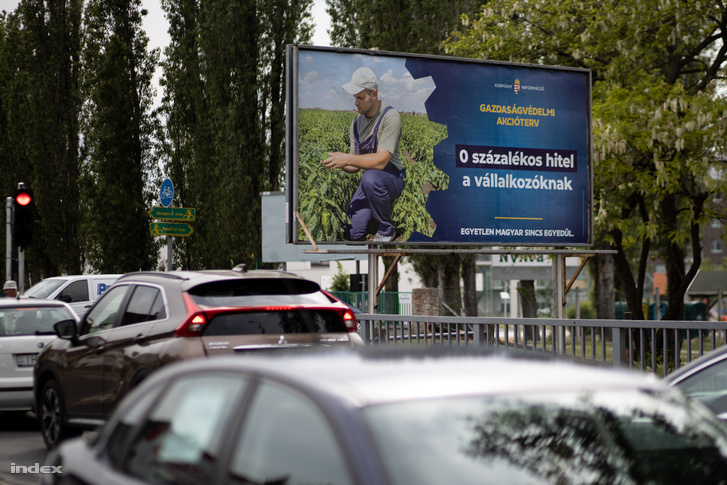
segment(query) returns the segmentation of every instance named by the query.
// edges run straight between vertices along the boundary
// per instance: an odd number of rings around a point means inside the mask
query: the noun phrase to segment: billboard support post
[[[372,314],[377,313],[377,303],[378,271],[378,255],[373,252],[369,252],[368,257],[368,263],[369,279],[367,287],[368,297],[368,312]]]

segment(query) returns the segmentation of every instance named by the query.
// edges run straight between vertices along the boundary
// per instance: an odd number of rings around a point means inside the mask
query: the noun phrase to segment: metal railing
[[[727,343],[727,322],[676,321],[590,320],[476,317],[456,317],[380,314],[359,314],[357,317],[362,338],[366,344],[387,345],[409,345],[490,346],[504,348],[517,348],[530,351],[552,353],[617,366],[626,366],[661,375],[665,375],[709,351]]]

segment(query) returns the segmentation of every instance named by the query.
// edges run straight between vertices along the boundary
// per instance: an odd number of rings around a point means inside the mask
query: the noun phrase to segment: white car
[[[30,300],[22,300],[6,298],[0,298],[0,411],[30,411],[33,404],[33,372],[36,358],[49,342],[57,338],[53,328],[54,323],[66,320],[77,321],[77,317],[68,304],[60,301],[34,299]]]
[[[95,302],[122,274],[101,274],[99,275],[75,275],[51,277],[44,279],[25,291],[22,296],[26,298],[39,298],[53,300],[58,300],[68,303],[74,312],[81,318]]]

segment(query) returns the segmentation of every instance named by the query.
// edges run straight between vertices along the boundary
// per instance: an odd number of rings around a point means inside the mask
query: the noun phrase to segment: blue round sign
[[[168,207],[172,204],[174,192],[174,188],[172,182],[169,178],[166,178],[161,185],[160,192],[160,202],[163,207]]]

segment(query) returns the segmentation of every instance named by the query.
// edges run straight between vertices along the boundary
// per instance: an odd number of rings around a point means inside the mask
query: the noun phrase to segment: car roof
[[[339,349],[308,352],[273,352],[269,354],[240,355],[183,362],[172,366],[165,371],[181,373],[197,370],[242,371],[274,378],[308,390],[313,393],[334,396],[361,406],[428,398],[462,396],[565,392],[579,392],[591,390],[637,390],[664,391],[668,387],[656,378],[633,371],[608,368],[511,351],[503,352],[492,352],[485,350],[436,349],[383,351],[377,348],[364,347],[356,349]]]
[[[314,284],[316,283],[291,273],[281,271],[269,270],[236,270],[215,269],[211,270],[185,271],[158,272],[150,271],[135,272],[124,275],[116,282],[121,283],[129,280],[154,282],[165,281],[177,281],[183,289],[210,282],[225,280],[254,279],[266,278],[283,279],[292,279],[304,281]]]
[[[22,298],[18,299],[14,298],[0,298],[0,309],[5,308],[23,308],[46,307],[64,307],[72,311],[68,304],[59,300],[54,300],[30,298]]]
[[[727,344],[720,347],[703,355],[680,367],[663,378],[668,383],[672,384],[679,381],[683,378],[712,363],[727,358]]]

